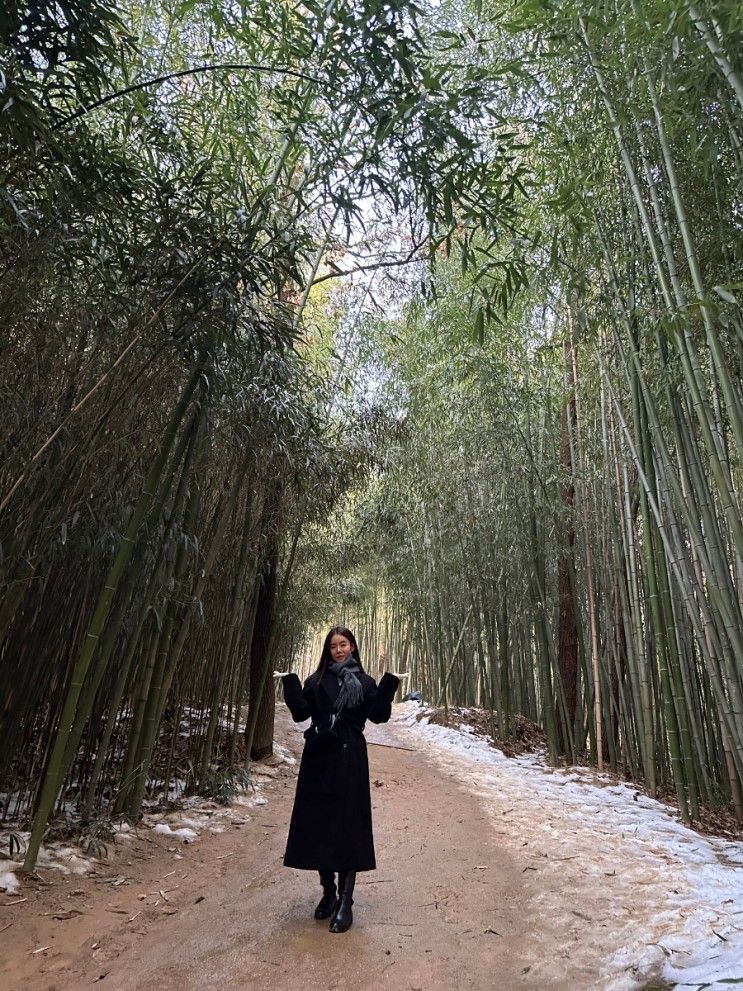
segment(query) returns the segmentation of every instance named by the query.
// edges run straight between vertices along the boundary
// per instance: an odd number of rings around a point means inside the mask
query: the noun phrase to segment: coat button
[[[343,743],[342,747],[343,749],[347,749],[348,744],[347,743]]]

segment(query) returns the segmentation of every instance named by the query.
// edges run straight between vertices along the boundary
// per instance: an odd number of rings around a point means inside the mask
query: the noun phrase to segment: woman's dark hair
[[[337,624],[330,629],[325,639],[318,667],[315,672],[318,677],[322,676],[329,663],[333,661],[330,648],[332,638],[337,635],[345,637],[352,644],[352,655],[355,659],[360,669],[364,670],[360,660],[359,649],[354,634],[347,628]]]

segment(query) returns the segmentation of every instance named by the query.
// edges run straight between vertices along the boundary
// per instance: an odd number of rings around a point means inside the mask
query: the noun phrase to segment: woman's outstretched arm
[[[281,677],[284,693],[284,700],[291,713],[294,722],[301,722],[311,717],[311,711],[298,676],[294,673],[275,672],[274,676]]]
[[[400,679],[391,673],[385,673],[379,683],[368,691],[365,698],[367,717],[373,723],[383,723],[389,720],[391,713],[391,705],[396,691],[400,683]]]

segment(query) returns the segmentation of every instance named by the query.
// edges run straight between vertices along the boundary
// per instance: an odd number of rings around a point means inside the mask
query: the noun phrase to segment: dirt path
[[[556,947],[540,946],[540,954],[554,952],[554,959],[534,960],[535,935],[541,930],[536,886],[521,864],[505,853],[485,806],[418,750],[391,749],[411,744],[395,728],[370,730],[370,753],[378,870],[358,877],[354,928],[346,935],[331,935],[311,914],[320,891],[314,874],[283,869],[281,861],[293,794],[295,768],[282,770],[267,790],[268,804],[250,810],[250,821],[189,845],[173,847],[171,838],[149,834],[111,867],[102,866],[95,877],[53,878],[51,886],[39,891],[28,881],[22,893],[30,902],[0,909],[0,926],[11,924],[0,936],[0,985],[8,991],[67,991],[93,985],[124,991],[156,987],[162,991],[193,991],[221,986],[271,988],[280,991],[345,988],[364,989],[528,989],[579,991],[595,986],[596,976]],[[297,729],[284,723],[292,749],[301,741]]]

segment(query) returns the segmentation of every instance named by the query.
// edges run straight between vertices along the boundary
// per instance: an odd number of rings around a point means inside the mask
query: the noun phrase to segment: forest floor
[[[425,724],[416,705],[396,705],[390,726],[367,728],[378,869],[357,879],[353,929],[335,936],[311,916],[320,891],[315,875],[281,867],[297,767],[281,758],[257,768],[262,782],[259,800],[222,810],[203,806],[120,838],[110,855],[83,875],[47,870],[22,881],[18,893],[0,895],[0,986],[7,991],[69,991],[97,984],[116,991],[200,991],[207,988],[340,989],[533,989],[543,991],[603,991],[672,986],[661,981],[662,973],[680,988],[726,989],[743,981],[743,845],[701,836],[678,824],[667,809],[630,788],[585,770],[552,771],[533,753],[509,759],[466,728]],[[282,716],[276,720],[282,754],[300,753],[301,729]]]

